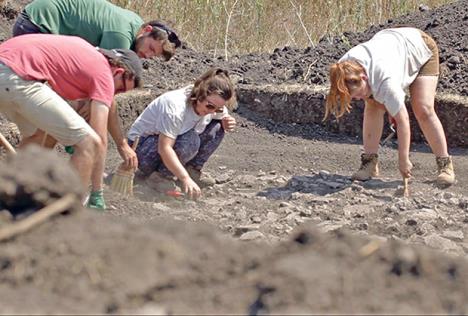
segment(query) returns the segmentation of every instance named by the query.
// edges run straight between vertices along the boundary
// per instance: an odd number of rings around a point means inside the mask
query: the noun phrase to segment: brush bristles
[[[110,188],[115,191],[127,196],[133,196],[133,189],[134,171],[132,170],[126,170],[119,168],[114,175],[111,182]]]

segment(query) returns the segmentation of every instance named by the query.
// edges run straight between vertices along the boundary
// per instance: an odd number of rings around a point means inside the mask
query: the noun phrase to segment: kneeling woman
[[[131,127],[128,134],[129,144],[132,144],[138,136],[139,141],[136,151],[139,163],[138,169],[146,177],[157,171],[156,176],[160,182],[169,181],[174,175],[181,183],[183,192],[192,198],[197,198],[202,194],[198,182],[201,175],[201,169],[220,144],[224,136],[224,132],[233,130],[236,123],[235,119],[227,113],[227,109],[231,109],[235,102],[235,89],[226,71],[221,69],[211,69],[196,80],[195,84],[163,94],[150,103],[137,119]]]
[[[383,30],[377,33],[372,39],[353,48],[330,68],[330,91],[327,98],[325,119],[331,112],[338,117],[351,110],[350,103],[352,99],[365,101],[363,128],[364,153],[361,158],[361,167],[352,177],[357,180],[366,180],[378,174],[378,158],[377,153],[382,132],[385,112],[387,111],[397,125],[399,160],[399,169],[403,177],[410,177],[412,165],[409,159],[410,135],[409,117],[405,104],[405,89],[409,87],[412,108],[419,124],[435,156],[438,169],[437,183],[441,185],[449,185],[454,183],[455,177],[451,158],[448,154],[444,130],[434,108],[434,100],[439,72],[438,48],[433,39],[419,29],[403,27]]]

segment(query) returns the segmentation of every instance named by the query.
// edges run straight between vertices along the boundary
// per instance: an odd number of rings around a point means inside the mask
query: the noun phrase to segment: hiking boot
[[[436,161],[438,170],[438,174],[437,178],[436,183],[441,186],[447,186],[451,185],[455,183],[455,177],[453,165],[452,160],[450,156],[446,157],[436,157]]]
[[[206,187],[210,187],[216,184],[216,180],[208,174],[206,173],[202,173],[201,171],[190,166],[187,166],[186,169],[193,181],[197,183],[201,188]]]
[[[361,165],[358,171],[353,174],[352,177],[353,180],[365,181],[370,179],[379,175],[378,158],[378,154],[367,154],[363,153],[362,155],[361,153]]]
[[[169,191],[180,191],[180,188],[177,186],[175,181],[171,178],[162,175],[158,172],[153,172],[145,181],[146,185],[147,185],[151,188],[161,193],[165,193]]]

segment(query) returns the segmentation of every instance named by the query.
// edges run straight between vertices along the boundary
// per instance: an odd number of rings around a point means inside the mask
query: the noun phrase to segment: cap
[[[181,46],[181,42],[179,39],[177,34],[173,29],[166,25],[158,21],[153,21],[155,22],[150,22],[152,27],[155,27],[161,29],[167,33],[168,35],[168,40],[174,44],[176,48],[180,47]]]
[[[111,49],[111,50],[99,48],[100,52],[107,57],[113,59],[120,59],[128,68],[134,75],[137,82],[141,81],[143,69],[141,61],[137,54],[134,51],[126,49]]]

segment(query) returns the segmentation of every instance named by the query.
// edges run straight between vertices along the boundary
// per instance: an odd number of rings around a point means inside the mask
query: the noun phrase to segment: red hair
[[[343,61],[332,65],[329,72],[330,76],[330,89],[326,101],[324,121],[330,114],[334,114],[338,118],[342,116],[346,113],[349,113],[351,109],[351,91],[359,87],[361,83],[361,74],[365,74],[365,69],[360,64],[355,61]]]

